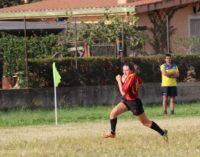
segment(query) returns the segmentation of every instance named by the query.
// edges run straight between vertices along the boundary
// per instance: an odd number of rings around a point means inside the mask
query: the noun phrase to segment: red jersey
[[[124,98],[127,100],[134,100],[138,98],[138,93],[139,89],[143,82],[141,78],[134,73],[133,73],[129,75],[128,75],[122,87],[123,92],[125,93]]]

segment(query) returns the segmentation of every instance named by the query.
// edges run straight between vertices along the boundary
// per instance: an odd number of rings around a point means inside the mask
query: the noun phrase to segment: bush
[[[56,63],[57,68],[61,74],[62,80],[61,86],[69,86],[90,85],[103,85],[114,84],[114,79],[116,74],[120,72],[120,61],[113,58],[78,58],[77,63],[78,63],[78,67],[76,70],[75,63],[75,59],[73,58],[68,58],[64,59],[56,60],[50,59],[35,61],[33,61],[33,60],[29,62],[29,86],[32,87],[48,87],[53,86],[52,73],[52,64],[54,60]]]
[[[3,76],[3,62],[1,58],[0,59],[0,78],[4,77]],[[0,88],[2,85],[2,81],[0,81]]]
[[[121,72],[121,67],[124,62],[128,61],[132,61],[140,66],[141,71],[140,75],[145,82],[160,82],[161,79],[160,66],[164,61],[164,57],[160,55],[161,56],[151,56],[128,58],[123,58],[122,60],[115,58],[94,57],[88,58],[77,58],[78,67],[76,70],[75,65],[75,58],[56,59],[34,60],[29,60],[29,87],[53,87],[52,72],[52,64],[54,60],[58,69],[62,77],[62,81],[60,86],[64,87],[69,86],[92,85],[111,85],[115,84],[115,76]],[[195,69],[197,74],[196,79],[199,80],[200,78],[200,64],[199,62],[200,56],[174,56],[173,58],[174,62],[178,65],[180,73],[180,78],[177,80],[182,82],[187,77],[187,73],[188,67],[192,65]]]

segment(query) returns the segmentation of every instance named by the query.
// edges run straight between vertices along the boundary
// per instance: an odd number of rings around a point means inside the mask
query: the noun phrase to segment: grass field
[[[41,125],[54,124],[54,110],[52,109],[37,109],[33,110],[27,109],[16,109],[18,110],[0,111],[0,127],[9,127],[31,125]],[[108,119],[112,106],[95,106],[91,107],[78,107],[64,108],[60,108],[58,111],[58,123],[61,124],[69,123],[74,122],[96,122]],[[183,117],[200,116],[200,103],[189,103],[187,104],[177,104],[176,107],[176,117]],[[150,118],[162,119],[163,118],[161,114],[162,110],[161,105],[146,105],[145,107],[145,111]],[[119,119],[129,120],[134,118],[130,112],[128,112],[119,117],[121,118]],[[175,118],[173,117],[167,117],[170,118]]]
[[[70,123],[63,125],[54,126],[50,125],[5,128],[0,128],[0,156],[4,157],[74,157],[145,157],[199,157],[200,151],[200,136],[199,132],[200,128],[200,117],[188,117],[184,118],[176,118],[170,119],[168,118],[156,120],[157,123],[169,130],[169,143],[165,144],[160,136],[155,132],[150,129],[143,126],[136,120],[123,120],[119,121],[118,126],[117,137],[114,139],[106,139],[100,138],[102,134],[109,131],[109,126],[106,121],[77,123]]]
[[[150,105],[145,107],[145,110],[148,116],[162,127],[168,129],[169,133],[169,144],[165,143],[159,134],[150,129],[143,126],[129,113],[127,113],[119,117],[117,129],[117,137],[114,139],[105,139],[101,138],[101,134],[108,133],[110,128],[108,119],[108,115],[112,107],[110,106],[84,107],[80,107],[59,109],[59,125],[54,127],[54,111],[41,109],[34,110],[26,109],[21,109],[9,111],[0,111],[0,157],[84,157],[190,157],[199,157],[200,151],[200,133],[200,103],[194,103],[192,104],[180,104],[176,106],[176,116],[171,116],[165,117],[161,116],[161,106]]]

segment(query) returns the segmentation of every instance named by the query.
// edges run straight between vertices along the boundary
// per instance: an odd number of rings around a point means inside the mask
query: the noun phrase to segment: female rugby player
[[[108,134],[103,135],[104,138],[115,138],[116,136],[116,131],[117,119],[118,115],[119,115],[130,110],[143,125],[152,129],[159,133],[167,143],[168,141],[167,130],[164,130],[159,127],[155,122],[148,119],[144,111],[142,102],[141,101],[138,96],[138,92],[139,88],[142,84],[142,79],[138,76],[137,75],[135,71],[134,65],[130,63],[125,63],[123,66],[123,77],[119,75],[116,76],[116,80],[118,84],[119,90],[122,96],[122,100],[113,108],[110,114],[110,118],[111,132]]]

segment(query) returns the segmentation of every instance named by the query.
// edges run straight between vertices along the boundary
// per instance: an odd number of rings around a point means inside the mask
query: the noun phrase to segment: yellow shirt
[[[162,74],[162,81],[161,86],[175,86],[177,85],[176,78],[171,78]],[[164,70],[169,73],[175,73],[179,72],[178,68],[176,64],[169,65],[165,63],[166,64],[162,64],[160,67],[161,72]]]

